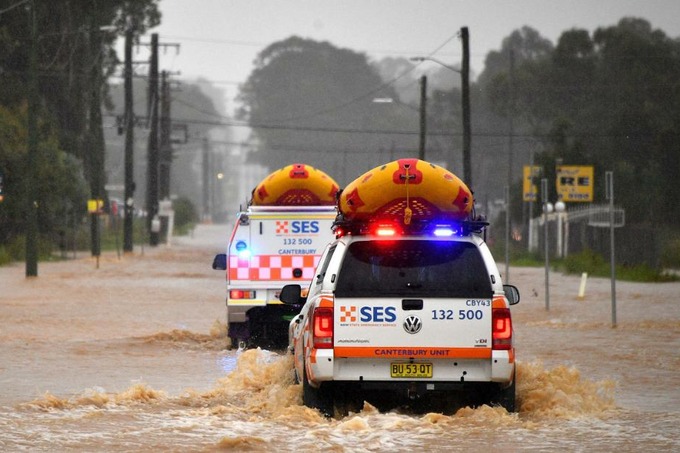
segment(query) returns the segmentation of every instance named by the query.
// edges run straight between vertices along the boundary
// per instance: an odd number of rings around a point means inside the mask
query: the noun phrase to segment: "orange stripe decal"
[[[420,347],[377,347],[336,347],[334,350],[335,357],[356,357],[397,358],[427,358],[431,359],[444,358],[471,359],[486,359],[491,358],[492,352],[490,348],[454,348]]]

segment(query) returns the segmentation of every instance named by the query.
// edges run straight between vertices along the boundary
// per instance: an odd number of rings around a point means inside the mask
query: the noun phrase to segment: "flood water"
[[[523,301],[512,308],[518,360],[517,390],[519,413],[511,414],[500,408],[461,409],[455,415],[414,414],[404,410],[381,414],[368,404],[361,412],[339,419],[326,419],[301,404],[301,386],[292,383],[291,358],[280,352],[227,350],[223,272],[211,270],[213,254],[223,251],[228,226],[200,226],[192,237],[177,238],[174,243],[120,257],[107,252],[97,265],[90,257],[39,265],[39,278],[25,279],[23,264],[0,268],[0,451],[327,451],[331,452],[380,451],[521,451],[680,451],[680,283],[648,284],[617,282],[617,328],[611,326],[610,282],[606,279],[588,279],[584,301],[577,298],[580,277],[550,274],[550,311],[545,309],[543,269],[511,268],[511,283],[519,287]]]

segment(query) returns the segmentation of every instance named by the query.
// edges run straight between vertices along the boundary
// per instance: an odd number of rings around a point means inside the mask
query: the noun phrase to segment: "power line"
[[[0,10],[0,15],[1,15],[22,5],[29,2],[29,0],[23,0],[2,10]]]
[[[205,38],[195,38],[183,36],[163,36],[164,39],[169,39],[200,43],[213,44],[220,44],[238,46],[263,48],[273,44],[271,43],[249,41],[229,40]],[[361,51],[363,52],[373,54],[398,55],[410,55],[424,53],[421,51],[408,51],[400,50],[378,49],[368,49]],[[453,57],[461,55],[458,53],[443,53],[439,55]],[[484,56],[481,52],[479,56]]]
[[[374,95],[380,91],[392,85],[397,81],[412,72],[418,67],[415,64],[414,66],[404,71],[392,79],[369,91],[353,98],[348,101],[336,106],[301,115],[284,119],[268,119],[269,121],[284,122],[290,122],[317,117],[323,115],[334,112]],[[433,55],[447,44],[453,39],[458,36],[458,32],[447,39],[433,51],[428,54],[428,56]]]
[[[175,122],[198,125],[221,127],[245,127],[254,129],[258,128],[263,129],[298,131],[333,133],[370,134],[377,135],[400,135],[405,136],[418,135],[420,131],[372,129],[296,126],[260,123],[256,124],[252,124],[245,122],[229,121],[208,121],[185,119],[177,119]],[[473,133],[473,137],[502,138],[507,138],[511,136],[514,138],[550,138],[553,134],[545,133],[517,133],[509,134],[506,132],[483,131]],[[649,134],[617,134],[584,132],[582,133],[575,133],[565,134],[566,137],[579,138],[616,138],[625,137],[629,138],[642,137],[649,137]],[[457,137],[462,136],[462,132],[428,131],[428,136],[437,137]],[[115,118],[121,115],[111,114],[103,115]],[[215,115],[226,119],[227,117]]]

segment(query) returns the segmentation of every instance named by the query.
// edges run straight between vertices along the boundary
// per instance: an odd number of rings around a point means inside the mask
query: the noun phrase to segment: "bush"
[[[7,251],[4,246],[0,246],[0,266],[2,266],[8,264],[12,261],[11,257]]]
[[[26,240],[25,236],[17,236],[4,245],[0,247],[0,266],[12,262],[21,261],[25,261],[26,253]],[[50,240],[42,236],[38,237],[38,259],[43,261],[51,259],[53,244]]]
[[[188,198],[180,197],[173,202],[173,208],[175,213],[174,224],[177,234],[184,234],[193,227],[193,225],[197,223],[199,219],[195,206],[193,204]]]
[[[592,276],[605,277],[611,276],[611,264],[600,255],[591,250],[584,250],[586,251],[571,255],[560,261],[557,267],[569,274],[579,274],[585,272]],[[677,281],[677,277],[652,268],[644,264],[640,265],[628,266],[620,264],[616,266],[616,276],[617,280],[644,282],[656,282]]]
[[[680,269],[680,237],[674,237],[667,240],[661,252],[661,265],[666,268]]]

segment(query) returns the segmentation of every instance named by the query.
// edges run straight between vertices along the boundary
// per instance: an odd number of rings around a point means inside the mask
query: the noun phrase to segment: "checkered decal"
[[[288,234],[289,232],[288,225],[288,221],[276,221],[276,234]]]
[[[302,277],[298,280],[311,280],[314,276],[315,268],[321,256],[272,255],[262,255],[258,256],[253,256],[249,259],[241,259],[237,256],[229,256],[229,280],[288,280],[293,279],[293,270],[297,268],[302,269]]]
[[[356,314],[357,310],[356,306],[340,306],[340,323],[351,322],[357,322],[357,318]]]

